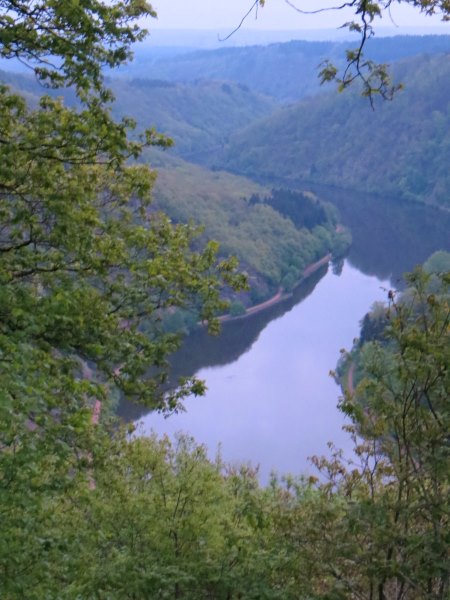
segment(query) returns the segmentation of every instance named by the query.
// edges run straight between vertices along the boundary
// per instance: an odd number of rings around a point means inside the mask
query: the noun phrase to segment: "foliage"
[[[23,542],[22,553],[18,554],[19,534],[14,528],[8,529],[13,535],[1,542],[10,544],[11,553],[5,555],[1,597],[62,598],[96,597],[101,598],[237,598],[244,592],[247,598],[281,598],[276,581],[277,554],[269,542],[271,536],[270,497],[258,485],[255,471],[249,468],[233,469],[207,459],[204,448],[196,446],[191,439],[180,438],[174,447],[167,439],[145,438],[129,440],[122,433],[99,435],[98,429],[91,461],[91,483],[81,474],[72,478],[63,495],[55,490],[45,504],[35,504],[37,536],[31,535],[31,545]]]
[[[2,2],[1,54],[32,62],[41,81],[51,85],[71,84],[78,95],[78,106],[69,110],[60,99],[45,95],[36,109],[28,107],[24,99],[3,86],[0,91],[0,511],[0,595],[4,598],[218,598],[348,599],[445,600],[449,593],[449,454],[448,449],[449,337],[448,274],[428,275],[417,271],[410,276],[409,302],[392,301],[388,344],[375,345],[366,365],[366,380],[342,404],[362,442],[356,447],[360,467],[347,469],[338,453],[333,461],[316,460],[330,482],[285,480],[260,489],[256,471],[247,466],[238,469],[208,460],[204,449],[182,437],[175,448],[166,440],[136,438],[114,426],[93,424],[92,405],[117,390],[161,408],[175,408],[182,394],[202,391],[199,382],[188,382],[168,403],[159,395],[157,383],[163,381],[165,356],[179,344],[177,336],[162,333],[160,321],[174,307],[197,306],[201,316],[215,323],[222,284],[243,285],[233,261],[217,262],[217,243],[192,249],[193,225],[174,224],[148,204],[155,175],[145,166],[126,162],[139,156],[145,146],[168,142],[151,131],[129,141],[130,120],[115,124],[105,103],[111,96],[102,83],[101,66],[119,64],[128,56],[129,44],[143,35],[134,20],[153,11],[146,2],[47,2]],[[254,219],[263,230],[287,238],[278,258],[289,263],[298,249],[290,223],[268,206],[254,206]],[[313,239],[323,245],[331,242],[331,231],[318,224]],[[254,231],[244,222],[246,237]]]
[[[348,537],[345,542],[354,556],[353,563],[365,577],[366,597],[370,597],[369,588],[387,598],[447,598],[450,584],[448,522],[450,474],[448,445],[450,380],[448,367],[450,358],[448,273],[440,276],[441,285],[439,293],[429,293],[430,275],[417,271],[407,276],[410,286],[406,300],[398,301],[391,294],[390,325],[387,331],[387,344],[372,343],[370,354],[365,357],[365,377],[356,390],[354,397],[346,397],[341,407],[354,420],[356,433],[363,436],[363,442],[357,452],[365,466],[362,472],[347,472],[342,478],[334,464],[334,481],[356,503],[347,507],[348,535],[352,535],[356,544]],[[363,537],[357,550],[359,532]],[[353,569],[349,562],[348,575]]]
[[[239,316],[245,314],[245,307],[242,302],[238,301],[240,300],[235,300],[230,304],[229,313],[232,316]]]
[[[46,95],[30,108],[25,99],[2,84],[0,91],[0,487],[2,522],[0,549],[1,597],[58,597],[55,585],[48,580],[51,562],[65,546],[67,540],[51,536],[59,524],[58,502],[76,491],[79,478],[86,483],[96,442],[91,426],[94,402],[105,403],[119,392],[155,408],[174,411],[187,393],[201,393],[205,386],[194,379],[185,381],[173,395],[164,397],[158,385],[166,378],[166,357],[180,345],[179,336],[162,331],[161,316],[174,307],[195,307],[201,317],[217,328],[216,314],[228,304],[220,297],[223,285],[242,286],[245,278],[235,273],[235,260],[217,261],[217,243],[192,248],[197,227],[181,224],[173,225],[168,217],[151,209],[150,202],[155,175],[148,167],[133,162],[147,145],[168,146],[170,141],[151,130],[130,139],[133,121],[114,122],[108,102],[112,97],[103,82],[102,68],[123,63],[130,55],[130,44],[145,35],[135,20],[154,13],[146,2],[57,2],[49,1],[1,2],[0,55],[26,62],[44,86],[69,86],[77,96],[76,106],[68,108],[61,97]],[[29,584],[36,577],[50,586],[43,591]],[[69,555],[59,566],[63,574]]]
[[[107,5],[97,0],[90,0],[84,3],[74,2],[61,3],[52,1],[26,0],[18,2],[7,0],[2,0],[1,5],[2,12],[1,25],[2,34],[0,56],[7,59],[15,58],[33,69],[38,79],[45,84],[55,87],[66,85],[74,86],[78,95],[84,99],[98,95],[103,101],[111,96],[103,85],[102,67],[116,67],[132,58],[131,46],[134,42],[142,40],[147,32],[137,24],[137,19],[148,16],[156,16],[150,4],[144,0],[113,1]]]
[[[82,546],[88,553],[78,553],[79,566],[76,571],[81,573],[75,584],[84,596],[100,592],[101,597],[210,598],[232,597],[242,590],[247,590],[247,597],[257,599],[259,590],[267,588],[267,581],[259,581],[261,560],[252,556],[258,528],[255,522],[263,494],[250,470],[225,474],[220,462],[212,463],[207,459],[204,448],[195,446],[190,439],[180,438],[175,448],[166,440],[142,439],[118,448],[114,454],[105,455],[102,462],[94,498],[86,498],[84,511],[75,508],[81,528],[87,513],[91,523],[100,534],[100,544],[87,532],[86,543]],[[104,559],[103,566],[96,560],[99,550]],[[83,569],[91,563],[94,569]]]
[[[449,418],[449,275],[440,275],[440,293],[429,294],[430,275],[417,270],[408,277],[413,303],[404,304],[391,295],[388,343],[379,344],[366,363],[365,377],[353,396],[347,394],[340,407],[350,418],[355,441],[354,457],[346,460],[338,450],[330,459],[314,458],[321,479],[273,478],[265,489],[258,484],[257,472],[249,467],[233,468],[207,457],[205,449],[184,436],[171,443],[166,439],[132,437],[126,432],[89,428],[91,454],[83,457],[90,471],[74,466],[70,477],[41,503],[30,502],[33,510],[25,524],[36,526],[36,534],[25,542],[29,529],[8,528],[0,543],[9,545],[2,582],[4,597],[57,598],[255,598],[305,600],[447,600],[449,591],[449,523],[450,461],[448,446]],[[13,524],[30,503],[25,499],[11,507],[8,515]],[[31,478],[33,485],[49,483],[54,464],[45,477],[40,471]],[[20,564],[21,577],[14,576]]]
[[[383,341],[367,343],[370,352],[365,354],[363,378],[353,393],[347,393],[340,407],[351,419],[349,430],[354,436],[355,445],[353,457],[346,458],[336,449],[331,459],[315,458],[314,462],[320,471],[322,482],[313,483],[315,495],[305,501],[305,488],[292,486],[299,498],[297,513],[287,514],[287,544],[297,544],[297,559],[308,574],[312,590],[307,597],[325,599],[443,600],[448,597],[450,581],[449,560],[450,541],[448,537],[449,520],[450,460],[448,445],[450,380],[449,376],[450,340],[449,273],[439,275],[439,292],[430,292],[432,276],[419,269],[407,276],[409,287],[406,297],[398,298],[390,292],[389,323]]]
[[[145,149],[139,160],[159,167],[159,175],[153,193],[155,201],[152,208],[162,208],[174,222],[185,223],[191,220],[206,228],[201,240],[217,239],[221,244],[221,255],[236,254],[251,276],[255,275],[263,298],[283,282],[290,289],[298,282],[305,266],[336,247],[347,249],[348,241],[335,231],[336,216],[331,208],[314,198],[286,191],[260,194],[267,197],[264,206],[257,207],[242,198],[260,193],[262,188],[246,180],[222,173],[212,173],[153,150]],[[198,161],[202,152],[209,155],[211,144],[217,144],[227,132],[249,118],[245,107],[251,108],[254,117],[267,109],[262,101],[258,103],[258,98],[234,85],[227,85],[227,91],[222,91],[225,84],[201,83],[189,86],[155,81],[131,81],[126,84],[113,79],[114,91],[119,95],[114,109],[115,113],[123,112],[125,106],[131,105],[133,114],[141,123],[149,113],[158,124],[181,136],[180,154],[194,153]],[[38,92],[25,77],[8,75],[8,80],[18,88]],[[163,324],[180,322],[183,330],[197,321],[195,317],[181,323],[179,317],[163,315]],[[323,225],[329,232],[324,236],[314,231],[315,225]],[[282,194],[286,200],[290,196],[289,207],[282,207]],[[219,121],[226,124],[215,127]],[[34,102],[40,102],[36,96]]]
[[[137,157],[146,145],[168,145],[168,140],[149,130],[137,141],[126,138],[132,121],[114,122],[103,100],[110,97],[102,82],[100,67],[105,63],[113,65],[128,57],[128,46],[118,48],[123,36],[127,44],[142,37],[135,25],[119,27],[152,10],[144,3],[132,3],[104,6],[94,2],[87,10],[74,3],[73,12],[50,3],[24,3],[6,18],[5,39],[17,30],[13,48],[4,41],[3,54],[46,63],[35,67],[38,78],[55,83],[71,83],[82,103],[76,108],[66,108],[61,99],[44,96],[35,110],[30,110],[23,99],[4,86],[0,89],[1,171],[1,278],[3,355],[14,358],[3,362],[5,382],[10,368],[16,377],[16,354],[31,360],[30,369],[24,369],[24,377],[33,377],[34,369],[44,370],[45,361],[55,368],[59,363],[69,370],[79,360],[96,366],[96,381],[92,380],[90,392],[100,396],[107,380],[131,395],[158,405],[154,386],[146,375],[149,366],[162,367],[165,355],[176,347],[177,339],[157,331],[161,312],[170,307],[195,303],[206,320],[222,306],[219,296],[220,283],[216,275],[233,282],[234,262],[216,263],[217,246],[211,243],[199,253],[189,249],[196,228],[182,225],[173,226],[166,216],[149,211],[150,193],[156,175],[146,166],[128,165],[126,160]],[[48,40],[43,20],[55,19],[55,55],[61,54],[59,67],[49,67],[42,56],[53,38]],[[78,46],[73,48],[72,27],[75,19],[87,24],[77,32]],[[91,31],[97,9],[105,33]],[[143,319],[152,335],[142,335],[140,329]]]
[[[301,193],[284,189],[274,189],[269,197],[262,199],[258,196],[253,196],[249,199],[250,204],[257,204],[263,202],[273,208],[282,215],[290,218],[296,227],[300,229],[304,227],[308,229],[312,229],[316,226],[325,224],[327,221],[327,217],[324,206],[314,195],[306,193]]]
[[[448,272],[450,271],[450,253],[441,250],[436,252],[430,256],[423,266],[424,270],[428,273],[432,273],[437,274]]]
[[[347,49],[345,65],[341,72],[328,58],[323,64],[320,73],[321,82],[336,81],[340,92],[349,86],[356,80],[360,82],[362,95],[368,97],[372,106],[376,96],[391,100],[396,92],[403,88],[402,84],[393,83],[387,65],[366,57],[365,52],[367,43],[375,34],[375,23],[386,14],[391,18],[391,10],[392,0],[369,1],[365,0],[350,0],[339,5],[320,5],[308,10],[303,8],[302,3],[297,3],[290,0],[286,0],[287,4],[301,14],[316,14],[328,11],[334,11],[351,8],[355,17],[341,26],[348,29],[350,33],[357,33],[359,37],[359,43],[356,48]],[[410,5],[427,15],[440,15],[443,21],[450,21],[450,8],[447,0],[399,0],[398,3]],[[257,11],[259,3],[263,6],[264,2],[255,1],[254,7]]]
[[[358,345],[362,346],[367,342],[376,340],[379,341],[383,340],[386,328],[389,323],[389,315],[384,303],[378,302],[372,306],[371,311],[364,316],[361,322],[361,330]]]
[[[336,212],[315,197],[303,200],[303,194],[292,194],[305,209],[297,211],[310,218],[310,206],[315,217],[324,215],[326,219],[315,225],[315,219],[308,221],[308,228],[299,220],[296,225],[290,217],[272,205],[273,194],[247,179],[222,172],[214,172],[177,160],[169,160],[164,156],[155,188],[155,202],[178,223],[191,219],[196,223],[205,225],[205,239],[212,238],[220,242],[222,252],[235,254],[251,279],[252,285],[265,289],[268,285],[267,294],[278,288],[288,273],[298,282],[306,266],[337,248],[341,250],[348,247],[349,241],[344,232],[335,231]],[[256,197],[268,198],[264,203],[254,201]],[[291,192],[285,191],[286,196],[291,196]]]

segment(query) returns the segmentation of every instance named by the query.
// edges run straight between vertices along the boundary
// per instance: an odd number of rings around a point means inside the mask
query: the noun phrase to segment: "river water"
[[[208,391],[205,397],[190,399],[186,404],[187,411],[167,419],[155,414],[148,414],[142,421],[145,432],[151,429],[172,435],[178,431],[188,432],[214,452],[220,443],[223,458],[228,461],[249,461],[260,466],[262,478],[266,479],[270,470],[298,473],[309,471],[308,455],[326,453],[328,441],[333,441],[340,447],[348,448],[350,444],[349,436],[342,432],[343,418],[336,408],[340,389],[328,373],[335,365],[341,348],[350,348],[354,337],[358,335],[358,320],[364,316],[374,300],[386,298],[383,289],[388,283],[363,274],[346,263],[340,276],[334,275],[330,269],[310,296],[267,325],[250,347],[237,359],[228,364],[200,369],[197,374],[207,382]]]
[[[347,192],[320,189],[320,196],[334,201],[340,208],[343,222],[352,229],[354,242],[346,262],[321,269],[299,287],[292,298],[251,317],[225,324],[220,338],[212,338],[203,331],[195,332],[174,359],[174,376],[196,374],[207,382],[208,392],[203,398],[190,398],[185,402],[186,412],[165,418],[155,413],[144,415],[130,407],[122,408],[122,414],[139,422],[142,433],[166,433],[172,437],[178,432],[190,433],[198,442],[206,444],[212,458],[219,448],[224,461],[259,464],[261,480],[266,482],[271,469],[283,474],[316,473],[307,457],[330,453],[326,443],[330,441],[350,454],[352,445],[349,435],[341,429],[345,422],[337,407],[340,390],[328,372],[334,369],[342,348],[350,349],[359,331],[359,322],[375,301],[386,299],[388,289],[399,284],[401,274],[423,261],[436,249],[450,249],[450,217],[431,209],[352,195]]]

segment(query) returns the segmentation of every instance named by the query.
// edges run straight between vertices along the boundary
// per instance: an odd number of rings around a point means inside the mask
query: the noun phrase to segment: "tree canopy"
[[[150,367],[162,367],[165,355],[176,346],[176,338],[165,337],[158,328],[161,311],[179,305],[196,304],[201,319],[210,319],[221,305],[219,289],[226,280],[233,284],[234,262],[216,263],[214,243],[195,253],[190,248],[197,229],[185,225],[173,226],[168,218],[151,210],[150,201],[155,174],[147,166],[130,163],[147,145],[168,145],[171,141],[150,130],[138,137],[128,138],[134,122],[126,119],[116,124],[107,103],[112,97],[104,86],[102,67],[118,65],[130,56],[130,44],[145,34],[135,23],[138,17],[154,13],[147,2],[110,3],[4,2],[1,54],[7,58],[16,57],[33,67],[36,75],[45,85],[70,85],[80,99],[77,107],[67,108],[62,99],[43,95],[37,108],[29,108],[25,100],[3,85],[0,91],[0,131],[1,141],[0,210],[1,220],[0,247],[2,294],[2,334],[10,346],[2,354],[9,357],[1,366],[6,370],[17,366],[13,356],[38,353],[40,360],[32,360],[26,372],[32,378],[33,365],[37,367],[46,355],[50,364],[81,362],[96,368],[91,383],[99,396],[107,380],[125,392],[158,405],[148,372]],[[144,320],[150,332],[149,319],[153,324],[153,336],[143,336],[140,329]]]
[[[17,59],[29,66],[43,86],[75,94],[77,103],[67,108],[62,97],[43,95],[36,107],[3,84],[0,89],[0,494],[2,498],[2,525],[0,564],[3,597],[17,597],[16,581],[37,561],[42,549],[42,535],[48,525],[44,515],[61,495],[69,494],[80,472],[86,476],[95,443],[91,425],[94,403],[103,402],[103,416],[107,416],[112,400],[121,394],[158,409],[175,410],[186,393],[202,393],[204,383],[191,379],[170,395],[163,395],[160,385],[166,378],[167,356],[179,346],[179,335],[165,333],[161,325],[162,314],[178,307],[194,307],[199,317],[217,328],[216,313],[226,305],[220,296],[224,285],[239,287],[245,283],[233,260],[218,261],[215,242],[193,250],[193,240],[199,229],[191,225],[173,225],[168,217],[151,208],[151,192],[156,173],[135,161],[146,146],[168,146],[171,141],[151,130],[131,136],[134,124],[129,118],[116,123],[111,116],[111,94],[104,84],[103,68],[116,66],[131,58],[131,44],[145,36],[136,19],[155,13],[147,2],[47,1],[1,2],[0,29],[0,55],[6,59]]]
[[[449,509],[448,394],[449,327],[448,274],[431,275],[418,271],[410,275],[407,298],[390,293],[389,322],[385,337],[366,358],[364,377],[353,395],[346,395],[341,407],[349,416],[356,442],[353,457],[345,457],[337,450],[331,459],[314,459],[322,477],[273,479],[265,489],[258,484],[257,471],[248,466],[236,468],[208,458],[205,449],[184,436],[172,442],[154,437],[132,439],[124,432],[85,428],[81,437],[89,451],[71,462],[70,476],[62,477],[68,462],[48,455],[40,470],[21,462],[21,453],[3,453],[2,460],[7,483],[2,490],[2,513],[5,519],[0,540],[0,588],[5,598],[174,598],[332,600],[447,600],[449,591],[448,528]],[[36,453],[50,438],[30,432]],[[81,430],[74,420],[71,431]]]

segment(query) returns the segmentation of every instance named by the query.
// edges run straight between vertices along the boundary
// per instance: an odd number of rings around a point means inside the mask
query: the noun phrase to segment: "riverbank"
[[[255,315],[293,296],[293,292],[283,292],[283,289],[280,287],[274,296],[261,303],[248,308],[244,314],[238,316],[224,315],[218,318],[221,323],[234,321]],[[309,265],[305,268],[301,279],[297,284],[296,288],[315,273],[322,267],[329,263],[332,257],[330,252],[317,261]],[[91,419],[93,425],[97,424],[101,416],[102,408],[102,401],[96,400],[92,408]],[[90,373],[86,365],[85,368],[85,376],[89,377]]]
[[[259,304],[249,307],[243,314],[234,316],[232,315],[224,315],[219,317],[219,321],[222,323],[243,319],[258,313],[292,296],[293,292],[283,292],[283,289],[280,287],[274,296]],[[314,273],[320,268],[325,265],[328,264],[332,257],[331,253],[329,253],[317,261],[309,265],[304,269],[302,277],[297,285],[299,285],[306,279]]]

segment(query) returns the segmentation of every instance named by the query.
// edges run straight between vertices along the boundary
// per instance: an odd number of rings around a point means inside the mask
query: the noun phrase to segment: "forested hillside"
[[[109,81],[116,99],[113,105],[113,115],[118,118],[125,116],[134,118],[137,122],[139,130],[151,126],[174,140],[175,144],[172,152],[195,161],[204,162],[211,151],[220,149],[228,140],[229,135],[247,126],[255,120],[271,114],[277,108],[277,101],[252,90],[241,84],[230,82],[200,81],[185,83],[180,83],[151,79],[140,79],[124,80],[117,78]],[[31,75],[0,71],[0,80],[23,93],[35,106],[44,92],[56,96],[64,95],[65,101],[68,105],[74,104],[75,98],[72,90],[46,90]]]
[[[247,304],[265,298],[281,285],[288,289],[298,282],[305,267],[330,251],[342,253],[349,243],[349,234],[335,231],[338,218],[336,211],[319,203],[323,211],[321,220],[293,223],[289,215],[269,203],[248,202],[251,196],[261,195],[261,199],[270,196],[270,192],[247,179],[222,172],[214,172],[173,157],[174,151],[162,152],[145,150],[140,161],[158,168],[158,175],[154,193],[154,207],[164,211],[174,222],[183,223],[191,221],[204,228],[203,241],[216,240],[220,243],[220,256],[236,255],[251,278],[251,292],[240,298]],[[146,124],[155,126],[159,132],[175,137],[175,152],[205,160],[212,150],[222,148],[229,134],[256,118],[272,111],[275,104],[272,100],[251,92],[240,84],[209,82],[182,84],[161,81],[135,80],[128,82],[113,80],[115,97],[114,114],[120,116],[126,114],[136,119],[139,131]],[[0,73],[4,81],[25,92],[32,103],[37,106],[42,88],[35,80],[23,75]],[[65,91],[65,101],[70,105],[75,104],[72,91]],[[305,204],[299,212],[309,212]]]
[[[175,143],[173,151],[188,160],[204,162],[211,150],[216,151],[224,146],[230,134],[244,128],[254,121],[272,113],[277,105],[274,100],[257,92],[252,91],[244,85],[232,82],[199,81],[186,83],[179,83],[157,80],[134,79],[127,82],[118,79],[111,81],[116,98],[114,106],[114,114],[118,116],[128,115],[136,119],[140,126],[153,126],[159,131],[171,137]]]
[[[293,41],[265,46],[244,47],[192,52],[174,57],[154,58],[151,49],[138,49],[135,62],[127,70],[127,77],[155,78],[179,82],[194,81],[200,79],[238,82],[247,86],[251,89],[278,99],[284,102],[291,102],[327,90],[327,86],[320,87],[318,76],[319,66],[326,58],[342,65],[347,49],[355,47],[356,42],[319,42]],[[373,60],[382,63],[390,63],[409,56],[450,52],[450,36],[441,36],[399,36],[391,38],[373,38],[367,41],[365,54]]]
[[[284,85],[318,85],[315,58],[319,54],[342,57],[343,46],[326,43],[295,42],[261,48],[240,48],[178,56],[172,59],[179,70],[170,75],[190,80],[190,74],[213,77],[232,77],[245,83],[206,80],[190,81],[183,83],[160,79],[156,80],[115,78],[110,80],[117,98],[113,114],[118,117],[126,114],[136,119],[139,129],[149,124],[176,140],[171,152],[191,161],[256,178],[272,185],[303,185],[313,182],[363,191],[387,194],[442,205],[448,204],[449,114],[450,59],[448,54],[434,54],[450,44],[448,35],[392,39],[372,40],[365,52],[375,59],[396,58],[428,49],[431,54],[403,60],[392,68],[394,79],[405,83],[394,102],[375,102],[375,112],[354,89],[340,95],[330,91],[277,110],[277,101],[252,90],[261,89],[268,94],[277,92],[280,99]],[[25,76],[2,73],[1,79],[21,90],[35,103],[44,90],[34,80]],[[225,65],[231,69],[234,59],[242,72],[226,72]],[[298,62],[300,58],[311,72],[307,76]],[[74,102],[73,93],[65,91],[66,102]],[[195,69],[183,63],[195,57]],[[272,92],[263,82],[273,85]]]
[[[167,414],[179,410],[186,396],[203,394],[206,386],[194,376],[180,378],[178,388],[165,394],[169,358],[181,343],[181,336],[164,329],[165,316],[196,308],[196,317],[216,332],[229,295],[242,291],[246,282],[234,259],[220,255],[234,249],[267,285],[291,287],[306,263],[332,247],[340,235],[336,212],[311,194],[265,189],[244,179],[195,167],[157,151],[170,145],[168,138],[148,128],[138,137],[131,120],[115,121],[103,68],[123,65],[131,56],[131,47],[146,36],[139,23],[157,14],[142,0],[71,2],[2,0],[0,24],[0,56],[24,61],[48,95],[42,95],[29,80],[21,80],[23,92],[0,85],[0,598],[7,600],[121,600],[125,599],[248,600],[448,600],[450,589],[449,532],[449,275],[441,272],[430,289],[430,274],[417,269],[408,279],[412,303],[401,306],[392,292],[388,352],[381,343],[361,385],[341,402],[355,441],[354,455],[348,462],[338,450],[328,459],[312,459],[321,476],[273,478],[265,488],[260,485],[256,469],[209,459],[206,450],[186,435],[175,439],[137,436],[134,426],[121,427],[109,412],[117,395]],[[418,74],[431,85],[434,59],[424,60]],[[436,151],[444,152],[446,128],[435,127]],[[272,160],[279,166],[291,156],[272,151]],[[283,394],[283,380],[270,368],[278,394]],[[210,88],[225,97],[236,93],[220,86]],[[437,124],[443,118],[429,96]],[[223,249],[208,239],[214,235],[222,241]],[[157,84],[158,89],[176,93],[171,86]],[[161,167],[158,177],[148,163]],[[386,147],[386,161],[394,157]],[[362,399],[371,410],[361,410]],[[441,102],[449,95],[443,88]],[[127,100],[133,110],[133,94]]]
[[[213,172],[169,156],[153,154],[152,164],[158,165],[158,175],[154,191],[155,206],[164,210],[175,222],[185,222],[191,220],[204,227],[204,239],[216,239],[220,244],[220,253],[225,256],[232,254],[238,257],[242,268],[249,273],[251,284],[250,299],[254,302],[267,296],[281,285],[289,290],[298,282],[305,267],[331,251],[339,255],[348,247],[349,239],[348,231],[336,231],[338,213],[332,206],[321,202],[312,195],[304,195],[300,193],[284,192],[295,203],[296,211],[287,211],[277,200],[282,194],[259,186],[248,179],[223,172]]]
[[[404,89],[397,94],[393,102],[377,101],[373,112],[368,102],[355,91],[342,94],[329,93],[291,106],[233,136],[224,153],[214,161],[225,168],[266,181],[316,182],[365,191],[401,196],[408,199],[449,206],[450,173],[448,167],[450,163],[450,55],[445,54],[405,60],[395,66],[394,77],[404,83]]]

